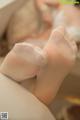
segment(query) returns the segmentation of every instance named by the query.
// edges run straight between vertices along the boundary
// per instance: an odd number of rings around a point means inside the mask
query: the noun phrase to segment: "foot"
[[[9,53],[6,57],[2,65],[1,66],[0,71],[7,76],[16,81],[21,82],[24,80],[31,78],[33,78],[35,75],[36,77],[36,75],[40,68],[42,66],[46,63],[46,59],[44,55],[43,54],[42,50],[40,48],[30,44],[26,43],[19,43],[14,46],[14,47]]]
[[[44,53],[46,54],[48,60],[48,64],[41,69],[37,77],[37,82],[35,92],[34,91],[35,96],[36,96],[42,101],[46,104],[52,103],[51,102],[55,96],[61,84],[64,79],[69,73],[71,70],[73,66],[75,61],[76,55],[77,50],[76,45],[74,42],[70,42],[69,37],[67,35],[66,31],[61,27],[53,31],[53,33],[52,33],[50,38],[44,49]]]

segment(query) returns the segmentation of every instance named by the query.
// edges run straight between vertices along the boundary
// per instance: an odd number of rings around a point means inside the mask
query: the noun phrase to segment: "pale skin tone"
[[[65,26],[68,27],[73,26],[79,28],[80,24],[79,20],[80,18],[80,9],[72,5],[64,5],[64,6],[59,4],[59,1],[49,0],[36,0],[34,3],[34,0],[31,0],[28,2],[26,2],[26,4],[14,14],[11,20],[7,30],[7,40],[8,38],[10,48],[13,47],[11,46],[17,42],[19,42],[27,40],[30,38],[34,40],[34,39],[38,38],[45,39],[45,40],[49,38],[52,28],[52,23],[54,27],[55,26],[55,18],[52,19],[52,14],[54,13],[50,11],[55,11],[50,9],[52,8],[55,8],[62,11],[63,9],[64,13],[64,17],[66,17],[66,19],[62,19],[62,23],[58,24],[60,25],[62,25],[64,23]],[[30,14],[29,18],[28,16],[27,18],[28,14]],[[57,20],[57,22],[60,22],[60,21]],[[58,6],[58,7],[55,6],[59,5]],[[56,14],[55,14],[56,16],[58,15]],[[32,10],[33,12],[30,11]],[[28,26],[28,31],[27,29]],[[33,3],[31,2],[33,1]],[[28,12],[25,12],[26,11]],[[56,23],[57,24],[59,23]]]
[[[71,25],[77,27],[79,27],[80,25],[80,20],[79,22],[80,16],[80,8],[76,7],[69,5],[71,6],[66,5],[64,6],[63,7],[64,11],[67,17],[67,22]]]
[[[45,106],[45,105],[41,103],[46,103],[44,104],[49,105],[53,100],[57,92],[60,87],[62,82],[66,76],[71,70],[75,62],[76,52],[76,48],[74,43],[72,44],[68,41],[66,41],[70,39],[65,39],[64,36],[67,33],[65,33],[63,28],[58,28],[57,30],[53,32],[48,42],[45,46],[43,50],[37,49],[36,52],[34,51],[35,47],[28,46],[28,44],[25,44],[25,46],[21,43],[16,45],[12,51],[8,54],[0,68],[1,73],[0,74],[0,111],[8,111],[10,120],[18,119],[35,120],[45,120],[43,119],[50,120],[55,120],[51,113],[50,112]],[[27,78],[28,73],[31,77],[33,83],[28,83],[30,79],[26,79],[26,82],[24,82],[24,76]],[[29,59],[29,53],[33,55],[33,53],[37,53],[35,54],[34,55],[34,59],[30,59],[33,61],[28,61],[31,60],[26,58],[28,57]],[[38,77],[36,78],[32,79],[32,73],[34,72],[33,76],[35,75]],[[19,85],[17,85],[19,84],[14,82],[18,82],[23,84]],[[63,49],[59,49],[60,45],[61,45]],[[66,53],[66,57],[65,54],[63,52],[64,50]],[[24,84],[26,89],[23,88]],[[28,92],[29,89],[32,93]],[[38,64],[33,64],[33,63],[37,63]],[[35,70],[38,69],[38,72]],[[14,73],[13,71],[15,71],[15,75]],[[66,52],[67,50],[68,52],[68,53]],[[23,56],[25,55],[26,57]],[[38,55],[37,57],[35,56]],[[22,66],[25,65],[24,67]],[[27,67],[28,64],[28,69]],[[21,52],[22,50],[22,54]],[[39,63],[38,61],[39,59]]]
[[[63,15],[64,16],[62,16],[57,17],[57,21],[56,25],[59,25],[57,24],[61,25],[62,25],[62,24],[68,28],[73,27],[78,28],[76,29],[80,29],[80,20],[79,22],[80,18],[80,7],[79,7],[72,5],[63,5],[65,6],[61,6],[60,9],[60,10],[64,12]],[[62,17],[60,18],[58,17]],[[59,20],[61,19],[61,21]],[[58,15],[57,14],[57,16],[58,16]]]
[[[1,67],[1,72],[5,75],[11,78],[16,81],[20,82],[21,83],[27,88],[28,86],[27,81],[28,77],[35,81],[36,82],[33,82],[32,86],[29,86],[32,88],[29,88],[34,95],[40,100],[47,105],[51,103],[57,92],[62,82],[66,76],[70,71],[71,70],[75,60],[77,50],[76,45],[73,41],[73,43],[69,42],[69,38],[67,37],[66,39],[66,31],[62,28],[64,27],[60,27],[53,32],[48,42],[45,46],[43,50],[37,49],[36,50],[37,50],[36,54],[34,54],[34,59],[29,60],[30,56],[29,57],[28,53],[32,54],[35,53],[35,51],[33,53],[34,46],[31,52],[31,48],[32,47],[28,46],[26,42],[24,48],[22,44],[22,43],[16,45],[14,48],[8,55],[4,61]],[[25,55],[28,57],[28,59],[25,59]],[[41,61],[39,64],[37,60]],[[64,51],[66,52],[66,56],[65,54],[63,51]],[[33,77],[37,76],[36,77],[36,78]],[[20,52],[23,51],[22,53]],[[30,47],[30,49],[28,48]],[[28,69],[27,67],[28,65]],[[19,72],[19,76],[18,74]],[[25,79],[25,83],[24,81]],[[15,53],[17,54],[14,54]],[[33,78],[35,79],[32,79]]]
[[[67,5],[69,6],[65,5],[64,7],[63,5],[61,9],[65,11],[64,12],[66,15],[66,20],[64,22],[66,27],[70,25],[70,26],[77,27],[77,29],[80,28],[79,25],[80,27],[80,20],[79,22],[80,18],[79,20],[80,16],[80,8],[78,8],[74,6],[70,5],[71,6]],[[76,41],[74,37],[76,37],[72,35],[75,33],[70,33],[73,41],[75,40]],[[77,35],[76,38],[77,39],[78,39],[77,43],[78,43],[79,46],[80,44],[80,36],[79,39]],[[43,91],[44,87],[43,88],[43,89],[40,89],[39,93],[41,90]],[[42,87],[43,82],[41,85]],[[41,82],[41,77],[40,80]],[[47,76],[46,78],[48,78]],[[43,99],[45,99],[44,97]],[[44,73],[43,72],[43,74],[44,74]],[[49,77],[50,79],[50,76]],[[50,94],[49,93],[49,95],[50,95]],[[45,96],[46,96],[46,95],[45,94]]]
[[[18,78],[18,76],[20,77],[20,73],[21,71],[21,76],[25,77],[24,76],[24,73],[27,80],[30,81],[28,80],[27,77],[28,74],[31,75],[31,79],[33,82],[33,80],[37,81],[35,85],[34,82],[33,83],[31,87],[31,83],[29,89],[33,94],[35,96],[41,101],[47,105],[48,105],[51,103],[55,96],[61,84],[64,79],[68,74],[71,70],[74,64],[75,60],[75,52],[73,52],[74,54],[73,56],[71,51],[77,51],[72,49],[77,48],[75,47],[71,47],[72,50],[69,49],[70,44],[68,47],[67,43],[64,38],[64,31],[60,29],[61,30],[57,30],[55,34],[54,32],[53,34],[49,41],[44,48],[42,54],[39,54],[39,52],[35,53],[39,55],[40,55],[39,60],[45,61],[38,64],[36,57],[33,62],[37,63],[35,65],[26,60],[26,63],[23,57],[19,59],[18,58],[22,56],[20,56],[14,58],[13,51],[13,50],[11,51],[5,60],[3,65],[1,67],[1,73],[3,73],[5,77],[5,75],[20,83],[27,88],[27,84],[27,82],[24,82],[24,79],[26,78]],[[27,91],[23,88],[9,79],[0,75],[1,79],[4,78],[4,80],[2,81],[0,81],[1,83],[1,88],[0,86],[1,91],[1,95],[0,93],[2,99],[1,100],[0,111],[10,111],[10,116],[14,118],[16,118],[20,116],[20,118],[27,118],[26,112],[24,113],[23,111],[27,111],[27,104],[31,104],[27,101],[29,96],[28,95]],[[64,49],[64,47],[63,47],[63,51],[65,51],[69,50],[69,54],[67,52],[67,57],[65,57],[63,52],[59,53],[57,50],[58,50],[55,44],[53,41],[56,40],[53,38],[57,37],[55,35],[56,33],[60,41],[63,40],[63,45],[67,50]],[[15,77],[12,71],[13,67],[13,63],[14,65],[14,69],[15,73],[19,73],[19,74],[15,74]],[[7,101],[4,95],[7,94],[8,94],[8,96]],[[31,51],[26,51],[26,54],[27,57],[27,53],[29,52],[33,53]],[[36,75],[37,75],[37,78],[38,79],[32,78]],[[11,106],[7,105],[8,102],[10,105],[10,99],[11,101]],[[32,112],[34,115],[34,108],[33,110],[31,105]],[[53,119],[50,114],[49,118],[52,118],[49,120],[53,120]],[[6,108],[2,106],[4,105],[1,104],[6,104]],[[19,114],[15,112],[13,112],[17,110],[18,112],[19,110]],[[24,64],[25,68],[26,69],[22,68],[23,64]],[[55,71],[55,67],[53,66],[56,66],[56,74]],[[23,52],[22,46],[20,46],[22,50]],[[29,65],[29,66],[27,70],[27,65]],[[61,69],[58,69],[58,67],[61,67]],[[16,96],[16,90],[18,91]],[[5,92],[4,89],[4,84],[5,86]],[[46,57],[43,57],[43,53],[44,55]],[[17,60],[17,64],[16,61],[14,61],[14,60]],[[8,63],[8,66],[5,65]],[[5,72],[5,67],[6,67],[6,71]],[[22,71],[23,71],[23,75],[22,76]],[[17,100],[21,100],[22,101],[17,101]],[[12,111],[11,108],[14,108]],[[54,75],[53,73],[52,71],[54,71]],[[31,100],[34,99],[33,97]],[[15,115],[11,114],[14,113]],[[59,33],[60,31],[61,33],[61,34]],[[33,47],[32,47],[33,49],[35,48]],[[19,54],[18,52],[17,56]],[[30,70],[30,72],[27,71]],[[16,79],[13,78],[17,77],[16,78]],[[6,78],[7,80],[7,81],[5,80]],[[24,85],[25,83],[26,83],[26,85]],[[27,44],[26,47],[27,49]],[[53,51],[55,50],[56,52]],[[10,69],[9,67],[10,64]],[[18,68],[19,66],[19,69],[16,68]],[[2,93],[3,90],[3,95]],[[37,99],[36,102],[37,104]],[[54,44],[52,44],[53,42]],[[70,56],[68,55],[70,54]],[[47,61],[46,59],[47,57]],[[17,65],[17,67],[15,66]],[[20,69],[24,69],[22,70]],[[28,77],[30,77],[29,75]],[[13,100],[14,98],[14,102]],[[41,50],[40,51],[41,53]],[[13,62],[12,60],[13,59]],[[65,68],[67,69],[64,69]],[[27,72],[24,72],[25,71]],[[33,73],[35,74],[32,74]],[[17,107],[14,107],[15,106]],[[34,107],[35,109],[35,106]]]
[[[25,38],[28,38],[34,36],[36,34],[42,33],[46,28],[48,26],[45,24],[44,23],[41,12],[40,11],[38,8],[36,1],[32,0],[28,0],[30,1],[26,1],[22,8],[21,8],[15,13],[14,14],[8,26],[7,33],[7,37],[9,44],[10,49],[16,42],[19,42],[24,41]]]
[[[31,94],[26,90],[22,87],[16,83],[11,80],[13,79],[10,79],[0,73],[0,111],[3,112],[8,112],[9,118],[11,120],[19,119],[24,120],[45,120],[43,119],[50,120],[48,119],[53,120],[55,120],[51,113],[50,112],[45,105],[44,105],[37,99],[36,98],[36,97]]]
[[[45,39],[45,40],[49,37],[51,30],[52,26],[52,22],[51,7],[52,9],[51,5],[56,8],[56,5],[59,3],[52,1],[54,0],[48,0],[50,1],[44,0],[28,0],[30,1],[26,1],[22,8],[21,8],[14,13],[12,18],[9,23],[7,30],[7,36],[9,47],[9,48],[13,48],[11,47],[17,42],[25,41],[25,39],[32,38],[40,38],[38,37]]]

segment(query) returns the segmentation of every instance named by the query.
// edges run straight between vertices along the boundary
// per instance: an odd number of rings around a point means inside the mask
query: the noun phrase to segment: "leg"
[[[45,120],[43,119],[48,120],[54,120],[54,118],[46,106],[43,104],[34,96],[26,90],[16,83],[14,82],[10,79],[6,77],[0,73],[0,113],[1,111],[4,112],[8,112],[9,114],[9,119],[12,120]]]
[[[40,66],[42,66],[42,67],[40,67],[38,72],[36,73],[35,71],[35,75],[37,75],[36,83],[35,85],[35,89],[33,89],[33,94],[46,104],[52,103],[51,102],[55,96],[64,78],[67,76],[71,69],[74,63],[76,56],[76,51],[77,49],[75,43],[71,43],[67,37],[67,40],[65,39],[66,33],[65,33],[63,28],[58,28],[58,29],[54,31],[50,39],[46,45],[42,53],[43,55],[47,57],[47,62],[48,62],[47,64],[43,64],[43,67],[42,64],[41,59],[39,63],[41,63]],[[15,78],[14,76],[16,75],[18,77],[23,77],[22,79],[20,78],[18,78],[18,81],[22,81],[24,77],[24,75],[26,79],[27,78],[27,74],[23,74],[21,72],[22,72],[21,70],[24,63],[25,65],[25,67],[23,67],[23,73],[25,73],[25,71],[28,71],[27,66],[29,67],[31,66],[31,62],[30,61],[27,65],[25,62],[19,62],[20,60],[21,59],[17,59],[19,63],[17,63],[18,66],[17,67],[18,70],[15,72],[9,73],[11,72],[13,68],[12,63],[11,66],[10,63],[11,59],[9,60],[8,61],[9,55],[2,65],[1,68],[2,73],[3,73],[9,76],[11,76]],[[31,69],[36,67],[37,66],[33,66],[35,67],[31,67],[30,71],[31,71],[36,69]],[[15,63],[14,66],[14,70],[16,70],[16,65]],[[18,71],[21,73],[21,76],[19,76]],[[32,52],[31,56],[32,58],[33,53],[34,52]],[[31,48],[30,47],[30,51],[32,51]],[[27,52],[26,51],[26,56],[27,56]],[[21,50],[22,52],[22,48],[20,48]],[[7,67],[6,67],[6,63],[7,63]],[[32,62],[35,62],[35,58],[34,61]],[[11,68],[8,67],[9,65]],[[5,67],[6,69],[6,71],[5,72]],[[24,57],[25,55],[25,54],[23,55]],[[46,60],[44,59],[43,59],[44,61]],[[42,62],[45,63],[47,63],[46,62]],[[7,72],[9,74],[6,74]],[[31,73],[33,72],[28,72]]]
[[[43,54],[42,50],[39,48],[30,44],[24,43],[19,43],[14,46],[14,47],[9,53],[6,57],[2,65],[1,66],[0,71],[4,74],[12,79],[17,81],[20,82],[23,80],[24,80],[35,77],[39,70],[41,66],[44,66],[42,65],[46,64],[46,58]]]
[[[58,28],[60,29],[55,30],[52,34],[50,39],[44,49],[44,53],[46,53],[48,61],[48,62],[47,66],[44,66],[43,69],[41,69],[37,77],[37,82],[34,94],[42,101],[46,104],[52,103],[51,102],[55,96],[58,90],[61,85],[61,84],[64,79],[69,73],[71,71],[72,67],[74,64],[76,56],[77,49],[75,43],[70,43],[69,38],[68,40],[68,36],[66,39],[66,34],[63,28]]]

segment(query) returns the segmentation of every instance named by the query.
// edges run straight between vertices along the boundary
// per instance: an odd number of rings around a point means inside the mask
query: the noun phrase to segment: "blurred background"
[[[51,105],[50,106],[51,111],[53,112],[57,119],[58,120],[80,120],[80,55],[79,57],[76,64],[75,68],[65,79],[55,99]],[[12,2],[6,7],[4,6],[6,6],[5,0],[4,2],[5,4],[3,4],[1,2],[0,7],[0,53],[1,55],[0,60],[0,64],[1,64],[4,58],[4,55],[1,54],[5,54],[7,53],[7,49],[6,49],[7,44],[8,44],[6,40],[4,40],[3,34],[7,29],[8,24],[11,16],[15,10],[19,9],[23,4],[25,0],[13,0],[14,1],[15,1],[13,4]],[[54,11],[58,11],[53,13],[56,14],[55,13],[57,13],[56,15],[57,17],[58,12],[61,10],[61,11],[63,10],[63,6],[62,1],[58,0],[38,0],[39,7],[41,7],[41,10],[44,12],[43,17],[45,16],[45,18],[46,18],[45,14],[45,11],[49,9],[43,9],[42,9],[41,5],[46,2],[49,8],[50,8],[49,10],[51,10],[53,6],[54,10]],[[76,20],[77,16],[80,24],[80,2],[79,0],[77,0],[79,3],[75,3],[75,4],[77,7],[77,13],[76,10],[74,11],[76,12],[75,15],[73,15],[74,10],[72,10],[72,14],[70,13],[73,17],[74,16],[75,21],[76,23]],[[48,20],[48,16],[47,17],[46,21],[51,22],[49,18]],[[48,11],[48,14],[46,14],[47,15],[49,15],[49,12],[51,11]],[[78,26],[80,30],[80,26],[78,24]],[[67,0],[67,4],[69,1],[70,0]],[[76,7],[73,4],[74,8]],[[64,15],[67,16],[67,14]],[[55,19],[56,17],[53,18]],[[17,1],[19,2],[15,2]],[[60,22],[59,20],[58,22]],[[1,7],[1,5],[2,4],[2,5]],[[72,21],[71,22],[72,24]],[[79,34],[80,36],[80,33]]]

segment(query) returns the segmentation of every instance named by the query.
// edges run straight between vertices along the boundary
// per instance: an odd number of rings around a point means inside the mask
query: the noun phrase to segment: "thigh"
[[[6,77],[1,74],[0,75],[0,112],[3,111],[1,112],[5,112],[5,111],[9,113],[9,119],[12,120],[19,120],[17,119],[26,120],[45,120],[43,119],[50,120],[54,120],[53,116],[52,115],[46,106],[43,104],[34,96],[22,87],[16,83]]]

